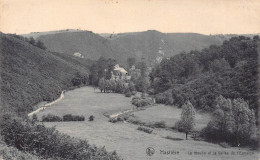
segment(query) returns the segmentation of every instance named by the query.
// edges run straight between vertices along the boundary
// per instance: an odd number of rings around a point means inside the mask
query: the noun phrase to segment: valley
[[[43,123],[48,127],[52,127],[55,126],[58,131],[81,139],[86,139],[91,144],[95,144],[99,147],[105,146],[105,148],[109,151],[117,150],[116,151],[120,157],[127,160],[136,159],[159,159],[163,157],[163,159],[217,159],[257,159],[260,153],[243,148],[238,148],[232,147],[228,148],[224,148],[219,145],[202,141],[195,141],[189,136],[189,140],[185,140],[185,134],[172,130],[161,128],[154,128],[152,134],[148,134],[137,130],[139,125],[126,122],[120,122],[114,123],[108,122],[109,118],[103,115],[106,114],[111,115],[129,110],[136,109],[130,102],[132,100],[120,94],[110,93],[102,93],[98,90],[95,90],[91,87],[83,87],[66,92],[64,98],[43,111],[37,113],[39,120],[43,115],[52,114],[61,116],[65,114],[74,114],[86,116],[86,120],[91,115],[95,116],[94,121],[72,122],[47,122]],[[167,126],[172,126],[177,119],[179,119],[179,109],[173,106],[167,106],[158,104],[136,112],[132,112],[129,114],[134,114],[134,118],[147,123],[151,122],[164,120]],[[220,155],[188,155],[188,152],[214,152],[221,153],[227,152],[229,155],[224,154]],[[197,126],[205,127],[206,124],[210,118],[202,118],[200,113],[197,113]],[[153,147],[155,150],[155,154],[151,157],[146,155],[146,148]],[[230,155],[231,151],[237,153],[238,151],[251,153],[251,156],[239,155]],[[170,150],[178,151],[179,155],[163,154],[163,151],[167,151]],[[168,136],[173,138],[173,140],[164,138]],[[158,115],[156,119],[154,115]],[[209,117],[207,115],[203,117]]]

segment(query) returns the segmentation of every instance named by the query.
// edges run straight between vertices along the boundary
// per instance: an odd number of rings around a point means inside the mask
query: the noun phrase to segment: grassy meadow
[[[163,159],[212,159],[216,160],[223,159],[249,159],[258,159],[260,153],[243,148],[224,148],[219,145],[202,141],[196,141],[190,138],[185,141],[185,134],[175,131],[155,128],[151,134],[148,134],[136,129],[140,126],[126,122],[122,122],[114,123],[108,122],[109,118],[103,115],[116,113],[136,108],[131,103],[131,98],[128,98],[121,94],[107,93],[100,93],[99,90],[94,91],[94,89],[90,87],[84,87],[66,92],[64,99],[40,112],[36,114],[40,120],[43,115],[52,114],[62,116],[66,114],[84,115],[87,121],[78,122],[49,122],[43,123],[49,127],[56,126],[56,129],[63,133],[79,138],[88,140],[90,144],[96,144],[100,147],[104,146],[109,151],[116,150],[119,156],[126,160]],[[160,105],[155,105],[144,110],[132,112],[134,118],[147,123],[161,121],[165,121],[167,127],[173,126],[180,116],[181,110],[175,107]],[[211,117],[207,116],[197,113],[197,129],[204,127]],[[146,156],[146,148],[152,147],[156,150],[154,156]],[[170,151],[180,152],[178,155],[172,155],[162,154],[162,151]],[[188,152],[201,152],[207,153],[211,152],[212,154],[200,155],[189,155]],[[95,116],[94,121],[88,121],[90,115]],[[241,155],[236,153],[250,153],[253,155]],[[173,138],[171,139],[164,138],[168,136]],[[218,155],[212,155],[214,151]],[[232,151],[235,155],[230,155]],[[228,155],[223,154],[225,151]]]

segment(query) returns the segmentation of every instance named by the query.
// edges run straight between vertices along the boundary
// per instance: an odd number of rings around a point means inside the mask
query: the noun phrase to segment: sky
[[[188,32],[207,34],[247,34],[260,33],[260,0],[0,0],[0,32],[22,34],[33,32],[38,32],[58,30],[69,29],[75,29],[88,30],[97,33],[114,33],[133,32],[151,30],[157,30],[165,33]]]

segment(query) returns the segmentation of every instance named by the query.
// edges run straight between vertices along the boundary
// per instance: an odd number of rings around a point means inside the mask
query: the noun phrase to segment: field
[[[151,135],[136,129],[140,126],[125,122],[112,123],[107,121],[110,119],[103,115],[106,114],[110,115],[128,110],[134,109],[134,106],[130,104],[131,98],[127,98],[120,94],[106,93],[100,93],[98,90],[94,91],[94,89],[90,87],[81,88],[66,92],[63,99],[45,110],[36,114],[40,120],[41,116],[49,114],[49,113],[61,116],[67,114],[85,115],[86,121],[82,122],[49,122],[44,124],[47,126],[56,126],[57,130],[75,137],[88,140],[90,144],[95,144],[100,147],[105,146],[108,151],[116,150],[119,155],[124,159],[130,160],[134,159],[138,160],[149,159],[199,159],[197,160],[206,159],[248,159],[258,159],[259,153],[240,148],[224,148],[219,145],[202,141],[196,141],[190,138],[188,140],[184,140],[185,134],[174,131],[162,129],[154,129]],[[135,118],[143,122],[158,121],[165,121],[167,126],[171,127],[179,119],[180,109],[168,106],[160,105],[155,105],[144,110],[133,112]],[[197,127],[200,128],[204,126],[209,119],[208,115],[205,116],[197,113]],[[155,149],[155,153],[151,156],[146,156],[146,150],[149,146]],[[94,115],[95,117],[94,121],[90,122],[87,120],[90,115]],[[176,154],[163,154],[163,151],[175,151]],[[173,138],[171,139],[166,139],[167,135]],[[192,156],[187,153],[192,151]],[[198,152],[198,154],[194,156],[194,152]],[[229,155],[232,153],[236,153],[236,155]],[[251,154],[253,155],[241,155],[241,154]],[[206,155],[201,155],[203,151]],[[215,151],[217,155],[213,155]]]
[[[167,128],[171,128],[174,127],[175,123],[180,120],[182,109],[177,107],[162,105],[155,105],[155,106],[147,108],[147,109],[136,112],[133,113],[134,119],[138,121],[143,122],[146,124],[158,122],[163,121],[165,122]],[[200,130],[205,127],[210,120],[210,115],[206,114],[198,113],[196,113],[196,125],[195,129],[198,130]]]

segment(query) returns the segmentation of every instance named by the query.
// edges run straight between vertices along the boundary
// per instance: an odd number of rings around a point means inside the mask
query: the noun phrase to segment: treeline
[[[116,64],[116,60],[112,59],[106,59],[102,57],[97,60],[98,61],[93,62],[93,63],[90,68],[90,72],[89,79],[90,85],[97,86],[98,86],[99,82],[99,80],[103,78],[107,80],[111,79],[112,74],[111,73],[111,72]]]
[[[43,115],[42,118],[42,122],[57,122],[66,121],[64,122],[69,121],[85,121],[85,117],[83,116],[68,114],[67,114],[62,117],[56,115],[50,114],[46,115],[48,116]],[[35,116],[34,114],[32,119],[36,121],[38,121],[36,114]]]
[[[259,137],[259,131],[257,131],[255,113],[253,109],[249,109],[249,105],[245,100],[240,98],[234,99],[224,98],[223,96],[219,96],[215,101],[215,111],[213,112],[213,116],[212,120],[208,123],[207,127],[202,130],[201,135],[207,140],[215,142],[227,142],[233,146],[250,146],[255,149],[259,148],[258,147]]]
[[[35,46],[44,50],[48,49],[47,48],[43,42],[39,40],[36,41],[33,37],[28,38],[26,37],[21,36],[13,34],[9,34],[12,36],[14,36],[14,37],[27,42],[34,46]]]
[[[196,131],[197,133],[207,141],[227,144],[233,146],[248,146],[253,149],[257,149],[260,133],[257,129],[256,122],[255,113],[254,109],[249,109],[248,102],[241,98],[233,99],[225,98],[221,95],[216,98],[213,105],[215,109],[212,114],[212,118],[205,128],[200,131]],[[195,132],[196,121],[195,122],[196,113],[193,105],[188,101],[182,105],[182,112],[180,121],[176,122],[175,127],[177,129],[181,132],[186,132],[186,139],[189,132]]]
[[[111,80],[112,74],[111,72],[113,71],[114,67],[117,63],[116,60],[112,59],[106,59],[102,57],[97,60],[98,61],[93,61],[91,66],[90,69],[89,81],[90,85],[97,86],[103,91],[100,92],[107,92],[124,93],[129,91],[130,89],[130,92],[135,91],[135,90],[141,92],[147,92],[147,90],[149,86],[149,77],[147,73],[147,66],[145,62],[144,61],[138,62],[136,62],[135,58],[131,57],[127,59],[127,63],[126,67],[129,72],[128,74],[131,76],[129,88],[124,84],[126,83],[122,81],[124,80]],[[131,71],[130,73],[130,69],[134,64],[135,66],[138,71]]]
[[[151,85],[148,91],[150,94],[154,95],[157,103],[173,104],[179,106],[179,107],[183,105],[185,101],[189,100],[197,109],[205,111],[214,111],[215,109],[214,101],[218,96],[223,95],[224,97],[233,99],[238,98],[242,98],[249,103],[249,108],[257,111],[258,101],[258,93],[257,89],[258,75],[258,48],[259,38],[257,35],[252,39],[242,36],[234,37],[227,41],[224,41],[223,45],[219,46],[211,46],[208,48],[201,51],[192,51],[188,53],[183,53],[163,60],[159,65],[155,66],[150,74]]]
[[[126,93],[130,92],[131,94],[135,94],[136,91],[135,86],[130,80],[130,82],[126,84],[123,80],[118,79],[118,80],[111,79],[107,80],[103,78],[102,77],[99,81],[98,86],[101,92],[107,93],[111,92],[116,93]]]

